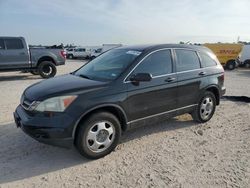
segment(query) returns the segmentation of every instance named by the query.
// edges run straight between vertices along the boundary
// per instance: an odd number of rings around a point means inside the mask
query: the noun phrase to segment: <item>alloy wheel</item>
[[[115,129],[113,124],[107,121],[102,121],[95,124],[89,129],[86,140],[88,149],[89,149],[93,152],[98,153],[106,150],[106,149],[110,147],[114,140],[115,136]]]
[[[203,120],[205,120],[209,119],[211,114],[212,114],[214,106],[213,101],[211,97],[207,96],[208,97],[205,97],[202,101],[200,109],[200,115]]]

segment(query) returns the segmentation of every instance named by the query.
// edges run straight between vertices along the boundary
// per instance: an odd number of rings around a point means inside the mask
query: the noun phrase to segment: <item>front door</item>
[[[172,53],[170,49],[165,49],[156,51],[145,57],[128,77],[125,82],[128,86],[128,104],[129,108],[128,117],[130,123],[145,121],[150,120],[151,118],[160,116],[166,114],[171,111],[171,112],[176,108],[177,102],[177,78],[175,72],[174,74],[173,65]],[[130,82],[129,79],[132,76],[138,73],[150,73],[152,76],[152,80],[148,82],[141,82],[137,84]]]
[[[15,39],[9,38],[11,39],[4,39],[0,41],[4,41],[5,46],[4,49],[0,49],[0,68],[3,69],[9,69],[28,68],[29,66],[29,55],[28,51],[27,46],[24,46],[22,40],[20,39]]]
[[[82,58],[86,56],[86,49],[82,48],[80,48],[76,50],[75,53],[75,57],[79,57]]]

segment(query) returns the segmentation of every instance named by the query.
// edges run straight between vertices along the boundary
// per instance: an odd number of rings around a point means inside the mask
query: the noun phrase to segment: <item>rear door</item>
[[[81,49],[75,49],[74,52],[74,57],[80,57],[80,53],[79,50]]]
[[[27,46],[24,46],[23,42],[21,39],[17,38],[4,38],[3,40],[5,45],[5,49],[4,50],[0,50],[1,58],[0,57],[1,66],[0,68],[3,69],[11,69],[24,68],[28,68],[29,66],[29,55],[28,51]]]
[[[189,108],[189,106],[197,104],[200,93],[200,89],[204,87],[205,86],[207,82],[207,77],[206,79],[205,72],[201,67],[200,59],[196,51],[191,50],[187,49],[175,49],[176,59],[176,65],[178,84],[178,108]]]

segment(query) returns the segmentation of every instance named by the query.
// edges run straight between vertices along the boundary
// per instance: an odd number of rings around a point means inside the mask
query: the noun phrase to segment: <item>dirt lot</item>
[[[13,122],[12,113],[18,104],[23,90],[28,86],[41,80],[38,76],[33,76],[28,74],[10,73],[0,73],[0,98],[1,102],[0,117],[0,187],[100,187],[246,187],[250,186],[250,103],[234,102],[223,100],[211,121],[203,125],[194,123],[189,115],[185,115],[174,118],[162,124],[139,128],[128,132],[122,136],[121,142],[115,151],[101,159],[92,161],[81,157],[74,149],[68,150],[42,144],[35,141],[16,128]],[[250,96],[250,70],[239,69],[231,72],[226,72],[227,95]],[[68,61],[66,66],[59,67],[58,73],[63,74],[80,67],[84,61]]]

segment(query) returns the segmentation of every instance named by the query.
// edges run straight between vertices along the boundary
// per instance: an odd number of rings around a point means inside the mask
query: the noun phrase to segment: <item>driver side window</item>
[[[152,75],[153,77],[172,73],[172,62],[171,51],[169,50],[161,50],[156,52],[155,52],[150,55],[145,59],[137,66],[133,72],[133,74],[142,73],[148,73]]]

